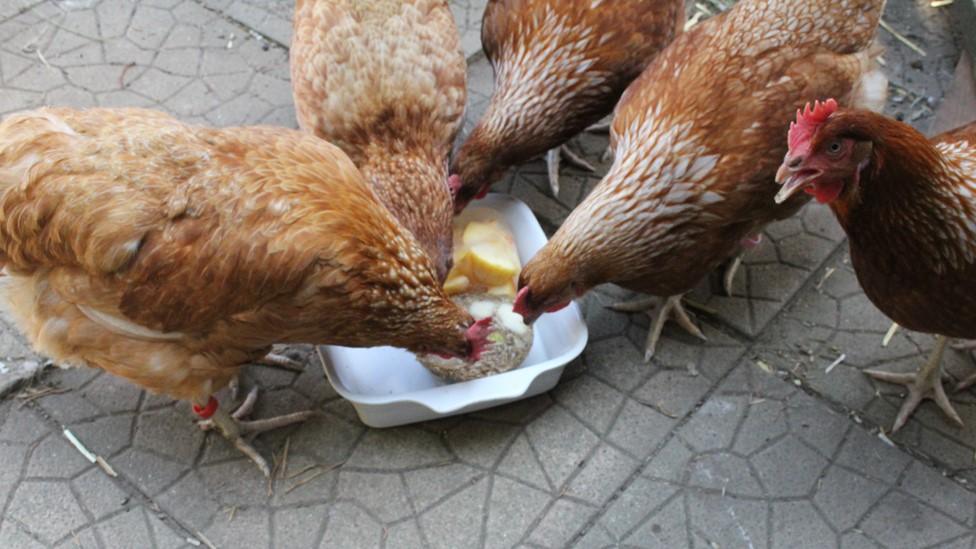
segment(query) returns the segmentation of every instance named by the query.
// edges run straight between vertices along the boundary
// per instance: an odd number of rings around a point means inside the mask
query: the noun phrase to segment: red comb
[[[832,114],[838,109],[838,103],[832,98],[823,102],[815,101],[812,107],[808,102],[804,108],[797,111],[796,121],[791,123],[788,136],[789,146],[791,157],[800,154],[804,154],[809,147],[813,135],[817,128]]]

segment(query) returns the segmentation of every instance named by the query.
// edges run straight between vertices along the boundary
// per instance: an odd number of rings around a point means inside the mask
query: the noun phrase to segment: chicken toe
[[[561,158],[565,158],[570,164],[580,169],[590,172],[594,172],[597,170],[588,162],[579,156],[566,146],[562,145],[548,151],[547,156],[548,177],[553,196],[557,197],[560,189],[559,174],[560,162]]]
[[[972,350],[976,350],[976,340],[965,340],[955,342],[951,345],[954,349],[964,351]]]
[[[955,386],[955,391],[961,391],[967,389],[975,384],[976,384],[976,372],[961,381]]]
[[[194,407],[194,411],[203,418],[198,424],[200,428],[206,431],[216,429],[219,433],[256,464],[267,478],[272,474],[265,458],[251,445],[250,440],[261,433],[302,422],[319,414],[314,411],[303,411],[260,420],[247,420],[243,419],[251,413],[257,400],[257,388],[253,388],[242,403],[234,412],[230,413],[216,404],[216,400],[212,398],[210,403],[204,408]]]
[[[681,296],[672,296],[663,300],[653,297],[642,298],[631,302],[618,303],[610,306],[611,309],[621,312],[634,312],[647,311],[652,321],[645,345],[644,359],[648,363],[654,355],[657,343],[663,330],[665,322],[670,319],[674,321],[687,332],[699,339],[707,342],[707,338],[696,324],[681,302]]]
[[[741,254],[733,259],[726,268],[723,274],[723,286],[726,296],[732,296],[732,293],[734,280],[738,270],[742,263],[743,255]]]
[[[948,339],[940,335],[935,349],[926,363],[915,373],[896,373],[877,370],[866,370],[865,374],[873,378],[890,383],[905,385],[908,389],[908,393],[903,402],[892,428],[892,433],[896,432],[903,427],[907,420],[923,400],[932,399],[952,422],[961,427],[965,424],[951,404],[946,394],[941,377],[942,373],[941,360]]]
[[[304,365],[303,363],[290,358],[284,355],[273,353],[269,353],[262,358],[254,362],[254,364],[277,368],[288,370],[295,372],[300,373],[304,370]]]

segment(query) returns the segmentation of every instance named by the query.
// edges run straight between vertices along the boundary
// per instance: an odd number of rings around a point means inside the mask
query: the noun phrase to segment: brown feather
[[[465,354],[469,348],[464,331],[472,320],[442,292],[428,256],[380,203],[347,156],[323,140],[285,129],[253,127],[217,130],[186,125],[159,113],[137,109],[43,109],[11,116],[0,125],[0,249],[6,261],[5,291],[20,326],[40,350],[61,361],[102,367],[150,389],[177,397],[204,399],[225,383],[243,362],[265,353],[271,344],[281,342],[327,343],[352,346],[395,345],[413,350]]]
[[[557,303],[601,283],[613,282],[634,290],[660,296],[680,295],[694,288],[707,273],[741,250],[741,241],[771,222],[793,215],[809,198],[798,196],[780,206],[772,201],[778,187],[772,182],[779,162],[786,152],[786,133],[793,114],[803,101],[830,96],[844,102],[882,104],[885,82],[867,79],[876,75],[875,57],[880,53],[871,46],[883,3],[879,0],[850,1],[843,10],[831,1],[812,2],[743,0],[728,11],[706,21],[676,38],[626,91],[616,109],[611,131],[616,160],[601,183],[573,212],[544,249],[523,269],[522,278],[539,304]],[[880,89],[882,102],[872,94]]]
[[[482,39],[484,50],[495,71],[495,89],[486,111],[452,162],[452,172],[460,175],[465,195],[469,198],[498,179],[509,167],[523,163],[561,144],[610,113],[628,84],[641,73],[654,56],[680,32],[684,21],[684,3],[678,0],[490,0],[483,20]]]
[[[852,263],[865,293],[877,307],[906,329],[968,339],[976,338],[976,122],[928,139],[906,124],[867,111],[838,111],[816,131],[811,151],[820,151],[824,143],[839,137],[872,143],[870,160],[855,184],[848,181],[842,194],[830,206],[849,237]]]
[[[405,226],[411,230],[434,261],[440,277],[445,277],[452,252],[452,199],[447,184],[447,158],[462,121],[466,98],[466,66],[454,20],[446,0],[300,0],[296,6],[291,54],[292,85],[300,127],[339,146],[358,166],[384,203]]]

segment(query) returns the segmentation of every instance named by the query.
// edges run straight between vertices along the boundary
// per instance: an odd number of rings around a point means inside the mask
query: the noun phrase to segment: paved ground
[[[653,365],[639,360],[648,320],[611,313],[602,306],[625,295],[615,288],[604,288],[584,300],[592,343],[553,392],[526,401],[458,418],[391,430],[367,430],[327,385],[309,349],[296,349],[311,365],[302,376],[263,368],[248,370],[245,382],[264,389],[257,415],[318,407],[326,416],[304,426],[257,440],[265,455],[288,453],[287,474],[270,485],[222,440],[196,431],[184,405],[144,394],[132,386],[92,370],[46,371],[0,400],[0,547],[70,546],[93,547],[373,547],[603,547],[617,544],[646,547],[975,547],[976,401],[970,393],[954,395],[968,428],[951,429],[928,403],[893,442],[878,432],[890,424],[898,402],[896,389],[869,381],[859,371],[868,365],[913,370],[931,346],[931,338],[900,331],[885,349],[880,342],[889,324],[861,294],[846,259],[842,234],[824,208],[809,208],[798,217],[768,229],[766,243],[750,257],[732,298],[713,296],[706,283],[695,298],[718,311],[701,319],[710,342],[702,345],[668,329]],[[0,3],[0,114],[43,104],[150,106],[213,125],[260,123],[294,125],[286,67],[291,2],[268,0],[66,0],[61,2],[10,0]],[[926,51],[924,58],[885,33],[887,70],[896,88],[889,110],[927,130],[958,58],[942,13],[925,2],[890,0],[886,20]],[[529,203],[551,231],[599,178],[568,171],[560,197],[550,198],[538,161],[520,169],[499,186]],[[490,68],[477,52],[481,0],[453,2],[471,61],[471,118],[478,116],[491,90]],[[9,383],[43,364],[5,324],[0,327],[0,383]],[[64,427],[111,466],[115,477],[85,459],[62,435]],[[583,136],[576,145],[594,161],[606,145],[602,136]],[[968,356],[949,353],[950,371],[959,376],[973,366]]]

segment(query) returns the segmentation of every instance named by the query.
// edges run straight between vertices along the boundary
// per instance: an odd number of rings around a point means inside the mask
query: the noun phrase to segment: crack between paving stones
[[[266,35],[260,31],[219,9],[208,6],[203,0],[193,0],[197,5],[206,10],[219,16],[226,21],[234,25],[250,34],[259,36],[261,40],[271,45],[287,52],[290,48],[289,45],[285,44]]]
[[[128,496],[136,501],[143,507],[153,513],[160,522],[174,530],[177,534],[187,538],[198,539],[193,529],[167,512],[151,497],[121,473],[116,477],[111,477],[103,472],[102,474]],[[42,407],[35,402],[29,402],[23,406],[31,410],[39,416],[42,422],[52,428],[53,436],[59,436],[67,426],[55,419]],[[24,468],[29,462],[25,460]]]

